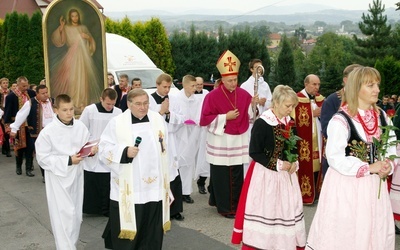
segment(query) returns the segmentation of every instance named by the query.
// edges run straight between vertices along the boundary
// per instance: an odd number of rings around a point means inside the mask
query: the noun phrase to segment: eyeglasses
[[[144,102],[142,103],[140,102],[136,102],[132,104],[137,107],[143,107],[141,106],[145,107],[149,106],[149,102]]]

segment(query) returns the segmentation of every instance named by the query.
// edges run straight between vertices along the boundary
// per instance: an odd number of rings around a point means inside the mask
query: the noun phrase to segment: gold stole
[[[120,164],[119,179],[119,209],[121,230],[118,237],[121,239],[126,239],[133,240],[135,237],[137,232],[136,221],[135,207],[133,193],[133,184],[134,180],[132,172],[132,163]],[[164,122],[159,114],[149,110],[148,112],[148,116],[154,135],[157,145],[160,145],[157,152],[161,160],[163,180],[163,198],[162,202],[163,212],[163,228],[164,232],[170,230],[171,224],[169,210],[169,198],[170,189],[168,165],[168,157],[164,139],[166,132]],[[126,135],[132,135],[131,112],[125,112],[120,116],[118,117],[116,122],[117,132],[116,130],[118,143],[129,146],[133,146],[133,142],[131,136]]]

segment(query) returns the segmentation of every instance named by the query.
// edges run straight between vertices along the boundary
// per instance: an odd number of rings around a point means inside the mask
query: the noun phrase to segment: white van
[[[106,33],[106,40],[107,62],[108,72],[114,75],[116,85],[121,74],[127,74],[129,78],[129,83],[130,85],[133,78],[140,78],[142,81],[142,88],[150,94],[154,92],[156,87],[156,79],[163,71],[157,67],[149,57],[136,45],[133,42],[126,38],[116,34]],[[179,90],[172,84],[171,93]]]

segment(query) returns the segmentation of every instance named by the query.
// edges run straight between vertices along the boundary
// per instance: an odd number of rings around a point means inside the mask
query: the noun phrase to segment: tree
[[[207,80],[210,79],[211,74],[213,74],[216,70],[216,60],[219,55],[217,44],[217,40],[213,37],[209,37],[205,32],[196,32],[193,25],[190,32],[190,41],[191,65],[189,72],[195,76],[200,76]]]
[[[7,22],[5,21],[0,20],[0,58],[5,58],[5,52],[4,54],[5,48],[6,35],[7,27]],[[0,75],[3,76],[5,75],[5,71],[4,67],[5,63],[5,60],[0,60]],[[9,14],[6,14],[6,20],[10,19],[9,18]]]
[[[35,12],[32,16],[30,22],[29,29],[30,37],[31,39],[27,57],[29,63],[26,64],[24,70],[24,74],[29,77],[29,82],[37,84],[44,78],[45,73],[44,72],[44,61],[43,50],[42,27],[42,14],[39,12]]]
[[[175,77],[176,78],[180,79],[182,77],[186,74],[187,74],[187,70],[191,67],[191,54],[192,56],[190,42],[186,33],[181,33],[175,30],[170,39],[171,45],[172,57],[176,66]]]
[[[307,58],[305,64],[307,68],[306,70],[307,74],[314,74],[319,75],[321,82],[321,87],[320,92],[324,95],[329,95],[342,87],[342,73],[345,67],[353,63],[359,63],[355,58],[353,54],[355,43],[353,40],[330,32],[328,32],[318,38],[316,45]]]
[[[165,72],[174,75],[175,67],[172,57],[171,50],[171,45],[169,41],[164,27],[158,18],[153,18],[149,21],[144,23],[139,22],[133,25],[126,16],[121,22],[117,22],[107,19],[105,23],[106,32],[118,34],[127,38],[134,42],[139,48],[143,50],[156,65]]]
[[[18,52],[19,54],[19,42],[20,38],[18,32],[18,23],[19,17],[17,12],[13,12],[6,19],[7,25],[7,29],[5,45],[4,52],[4,61],[6,62],[4,65],[4,73],[10,80],[12,83],[19,75],[20,69],[18,69],[19,63]]]
[[[19,14],[17,28],[18,35],[17,42],[17,59],[15,72],[15,76],[16,78],[20,76],[26,76],[26,72],[24,72],[25,67],[28,63],[28,60],[26,60],[28,53],[28,49],[29,47],[32,43],[32,37],[29,30],[30,26],[30,23],[29,18],[27,14]]]
[[[390,94],[388,95],[400,93],[400,62],[397,60],[392,56],[386,56],[383,60],[379,59],[376,61],[375,68],[380,72],[381,78],[380,91],[380,95],[381,97],[386,94]]]
[[[326,27],[327,25],[325,22],[321,21],[315,21],[314,24],[315,27]]]
[[[171,49],[171,45],[168,39],[168,37],[165,29],[161,22],[158,18],[153,18],[145,24],[146,39],[147,38],[149,42],[148,43],[149,47],[142,48],[145,52],[153,61],[157,66],[165,72],[169,73],[169,74],[173,75],[175,70],[175,65],[172,59]]]
[[[305,38],[306,40],[307,34],[304,27],[302,26],[300,27],[299,28],[295,30],[295,34],[293,35],[298,39],[296,40],[303,41]]]
[[[292,49],[289,42],[287,37],[285,35],[283,38],[282,44],[282,48],[279,54],[277,62],[277,67],[276,71],[277,83],[291,86],[293,88],[295,85],[296,76],[294,64],[294,59]]]
[[[239,71],[238,79],[239,83],[244,82],[250,76],[251,72],[249,71],[248,64],[251,60],[256,58],[262,60],[265,71],[264,75],[264,79],[268,80],[268,76],[270,72],[270,61],[268,51],[266,45],[265,40],[261,41],[256,36],[252,35],[251,30],[248,25],[244,30],[240,31],[235,30],[230,34],[219,44],[220,52],[219,54],[228,49],[234,53],[240,60],[241,64]]]
[[[257,37],[261,43],[264,39],[266,42],[266,40],[271,32],[270,31],[268,26],[264,25],[260,25],[258,26],[254,26],[251,31],[252,36]]]
[[[363,22],[359,22],[359,27],[361,31],[366,37],[365,39],[361,39],[354,35],[354,38],[357,44],[355,52],[360,58],[360,60],[364,65],[369,66],[374,66],[376,59],[383,59],[387,55],[392,54],[393,52],[392,42],[390,38],[391,30],[391,25],[387,25],[387,16],[382,14],[385,12],[385,5],[382,6],[382,0],[374,0],[371,7],[369,3],[369,10],[370,14],[365,15],[363,12],[362,17]]]

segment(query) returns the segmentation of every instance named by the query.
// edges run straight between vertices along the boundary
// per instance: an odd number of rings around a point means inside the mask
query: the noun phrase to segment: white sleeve
[[[358,171],[361,167],[365,167],[369,163],[361,161],[359,158],[352,156],[346,156],[345,150],[348,144],[348,139],[350,135],[350,128],[345,118],[341,115],[334,115],[330,121],[327,128],[327,133],[328,137],[326,147],[326,156],[330,167],[334,169],[340,173],[344,175],[351,176],[357,176]]]
[[[207,128],[210,133],[217,135],[223,135],[225,130],[226,120],[226,114],[218,114],[215,119],[209,124]]]
[[[119,172],[119,167],[122,155],[124,150],[127,145],[122,145],[118,143],[117,135],[116,130],[116,117],[114,117],[107,125],[102,134],[100,138],[98,156],[100,161],[102,162],[114,172],[117,173]]]
[[[21,125],[25,122],[28,116],[31,109],[31,101],[26,101],[28,102],[25,102],[21,109],[17,112],[14,123],[10,124],[11,131],[12,133],[16,133],[19,129]],[[39,103],[38,105],[40,105]]]

